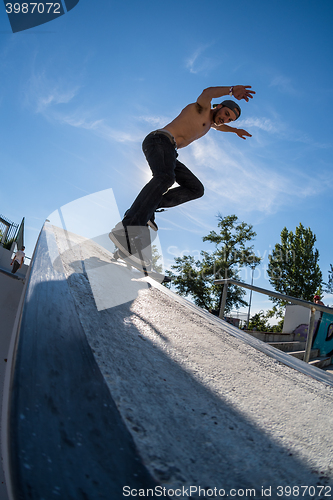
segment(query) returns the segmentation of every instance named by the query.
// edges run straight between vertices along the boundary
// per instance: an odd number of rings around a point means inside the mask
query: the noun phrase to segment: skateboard
[[[117,248],[113,254],[113,260],[118,260],[119,259],[123,261],[129,266],[133,267],[138,270],[144,273],[144,275],[150,277],[156,281],[160,283],[168,283],[172,281],[168,276],[159,273],[151,269],[151,265],[146,265],[144,264],[140,265],[132,260],[131,257],[126,255]]]

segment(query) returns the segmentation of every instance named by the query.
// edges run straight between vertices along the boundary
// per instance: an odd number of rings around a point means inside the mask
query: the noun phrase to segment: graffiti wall
[[[312,347],[320,350],[320,355],[323,356],[333,354],[333,309],[331,314],[317,311],[315,317],[315,327],[314,338]],[[304,307],[296,305],[288,305],[286,307],[283,330],[283,333],[294,333],[294,340],[306,341],[310,316],[310,310]]]
[[[313,348],[317,348],[320,349],[320,356],[331,355],[333,352],[333,314],[329,314],[325,312],[326,313],[321,313],[321,318],[315,330]]]

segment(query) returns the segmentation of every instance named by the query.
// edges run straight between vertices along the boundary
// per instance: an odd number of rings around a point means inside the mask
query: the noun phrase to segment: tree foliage
[[[152,253],[152,266],[155,271],[161,273],[163,272],[163,267],[162,263],[159,263],[161,256],[158,251],[158,249],[156,245],[152,245],[151,249]]]
[[[221,285],[215,285],[213,280],[227,278],[239,279],[239,267],[257,265],[261,259],[255,256],[252,245],[247,245],[256,235],[252,226],[244,222],[239,222],[236,214],[224,217],[220,214],[217,216],[219,233],[212,231],[202,240],[215,244],[214,252],[201,251],[199,260],[187,255],[175,258],[175,265],[171,266],[172,271],[168,271],[168,275],[172,278],[172,284],[180,295],[191,297],[195,304],[208,310],[215,310],[219,308],[222,289]],[[226,311],[230,311],[233,307],[248,306],[242,297],[247,293],[242,289],[229,284]]]
[[[281,243],[276,244],[270,257],[268,267],[268,271],[269,281],[277,292],[297,298],[312,301],[314,295],[317,289],[321,286],[322,280],[322,274],[318,263],[319,259],[319,251],[313,247],[317,238],[312,232],[310,228],[306,228],[300,223],[295,232],[288,231],[286,227],[281,231]],[[277,303],[278,299],[271,299]]]
[[[270,326],[269,319],[274,316],[274,311],[269,309],[266,313],[262,310],[257,313],[253,315],[250,319],[248,327],[249,330],[254,330],[262,332],[277,333],[282,332],[283,325],[284,321],[284,318],[281,318],[277,324]]]
[[[322,290],[325,292],[331,294],[333,294],[333,267],[331,263],[330,265],[330,269],[328,272],[328,282],[322,284],[326,287]]]
[[[14,241],[14,238],[13,238],[9,240],[4,243],[3,246],[4,248],[10,250],[12,245]]]
[[[265,314],[262,310],[257,313],[253,315],[250,319],[248,327],[249,330],[254,330],[262,332],[268,332],[270,329],[270,327],[267,316]]]

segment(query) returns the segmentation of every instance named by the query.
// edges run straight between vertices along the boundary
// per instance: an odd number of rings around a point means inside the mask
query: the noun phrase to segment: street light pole
[[[249,329],[250,312],[251,308],[252,296],[252,290],[251,288],[250,294],[249,307],[248,311],[247,324],[247,329]],[[252,271],[251,286],[251,287],[253,286],[254,272],[256,266],[253,264],[251,267]]]

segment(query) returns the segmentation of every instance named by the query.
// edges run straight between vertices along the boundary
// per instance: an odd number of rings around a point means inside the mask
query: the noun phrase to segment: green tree
[[[283,308],[276,306],[278,305],[274,305],[272,309],[267,311],[265,317],[268,319],[275,317],[278,319],[278,323],[272,326],[270,326],[269,332],[273,332],[278,333],[282,332],[283,328],[284,320],[284,316],[285,312]]]
[[[319,251],[313,247],[317,238],[312,232],[310,228],[306,228],[300,223],[295,232],[288,231],[286,227],[281,231],[281,243],[276,244],[269,259],[268,270],[269,281],[277,292],[305,300],[312,301],[314,295],[317,289],[321,286],[322,280],[322,274],[318,264],[319,258]],[[276,303],[282,303],[277,299],[271,298]]]
[[[191,297],[195,304],[208,310],[215,310],[219,308],[222,286],[214,284],[214,280],[228,278],[239,279],[239,268],[247,266],[256,265],[262,260],[254,255],[253,246],[246,246],[256,235],[252,226],[244,222],[239,222],[236,214],[224,217],[219,213],[218,220],[219,235],[214,230],[202,239],[214,244],[216,249],[212,252],[200,251],[201,258],[196,260],[193,256],[187,256],[175,258],[175,265],[171,266],[172,271],[168,271],[168,275],[172,278],[172,284],[180,295]],[[235,307],[248,306],[242,297],[247,293],[242,289],[233,285],[229,285],[226,307],[226,312]]]
[[[248,329],[250,330],[254,330],[263,332],[267,332],[270,330],[270,326],[268,322],[268,320],[264,312],[264,311],[261,310],[250,318]]]
[[[255,314],[250,318],[249,325],[249,330],[256,330],[262,332],[267,332],[278,333],[282,331],[283,326],[284,318],[280,318],[280,321],[276,324],[271,326],[268,320],[273,317],[275,313],[273,309],[266,312],[266,313],[262,310]]]
[[[7,241],[3,244],[3,247],[9,250],[10,250],[13,242],[14,242],[14,238],[11,239]]]
[[[158,249],[156,245],[152,245],[151,249],[152,251],[152,266],[155,271],[161,273],[163,272],[163,268],[162,264],[159,263],[160,258],[161,260],[161,255],[159,254]]]
[[[333,267],[331,263],[330,265],[330,269],[328,272],[328,281],[327,283],[323,283],[324,286],[325,284],[325,289],[324,287],[323,291],[330,294],[333,294]]]

